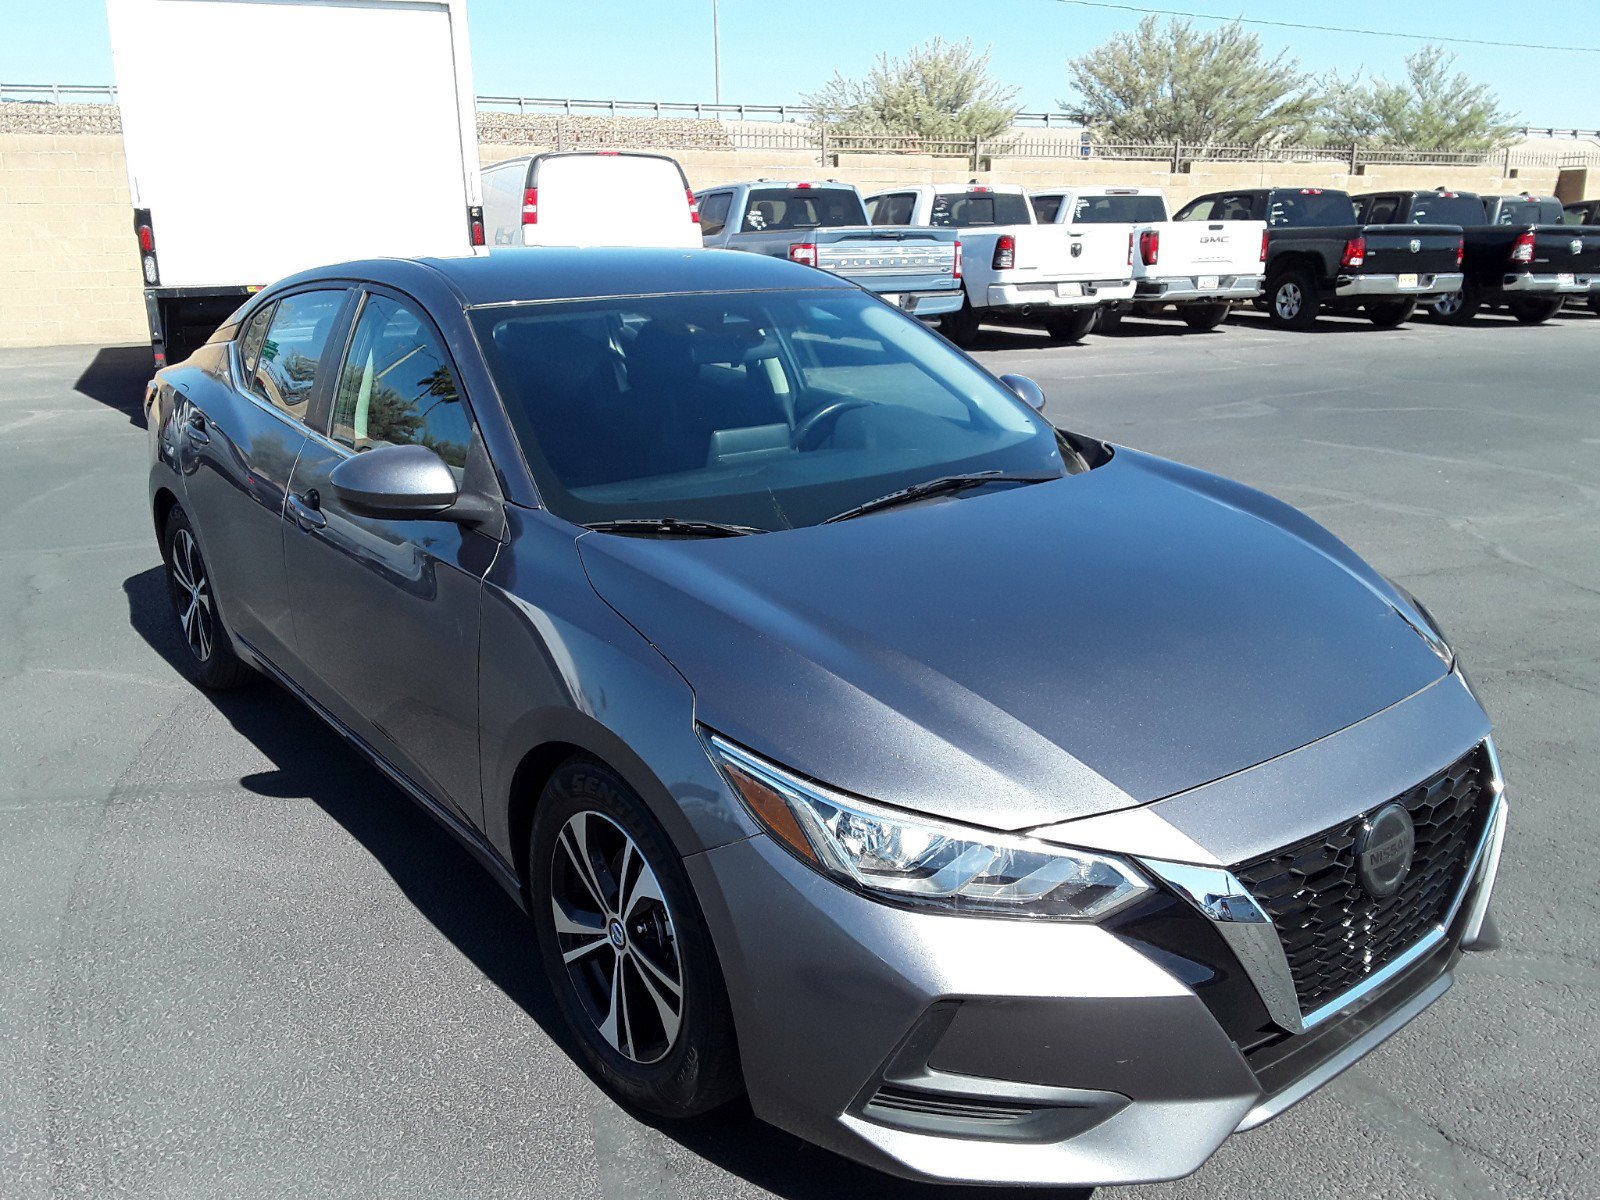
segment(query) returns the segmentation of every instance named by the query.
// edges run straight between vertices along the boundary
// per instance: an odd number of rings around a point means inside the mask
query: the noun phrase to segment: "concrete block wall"
[[[148,340],[121,137],[107,130],[103,106],[81,106],[101,109],[100,123],[84,125],[88,132],[0,132],[0,346],[137,343]],[[996,158],[991,170],[974,175],[968,159],[896,154],[846,154],[824,167],[816,151],[788,149],[719,149],[716,140],[697,136],[692,143],[664,150],[677,156],[694,188],[752,178],[839,178],[871,191],[913,182],[979,181],[1042,187],[1073,183],[1122,184],[1164,187],[1175,204],[1205,192],[1231,186],[1322,186],[1353,191],[1444,186],[1480,192],[1554,191],[1557,170],[1524,168],[1514,180],[1480,169],[1417,167],[1371,168],[1357,177],[1338,164],[1195,163],[1188,173],[1172,174],[1169,163],[1067,158]],[[538,144],[537,137],[555,138],[555,127],[529,118],[491,124],[492,129],[516,142],[483,141],[478,149],[482,164],[552,147]],[[1600,188],[1600,172],[1592,172],[1591,193]],[[563,138],[580,127],[562,124]]]

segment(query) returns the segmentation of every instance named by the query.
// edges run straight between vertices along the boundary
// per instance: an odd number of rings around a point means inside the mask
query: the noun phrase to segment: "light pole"
[[[719,0],[712,0],[713,30],[714,88],[714,100],[717,105],[721,105],[720,42]]]

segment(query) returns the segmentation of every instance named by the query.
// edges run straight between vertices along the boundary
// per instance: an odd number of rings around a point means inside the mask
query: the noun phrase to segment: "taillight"
[[[992,264],[993,270],[1009,270],[1014,269],[1016,261],[1016,241],[1013,235],[1006,234],[998,237],[996,242]]]
[[[1270,238],[1270,231],[1264,229],[1261,237],[1260,254],[1260,260],[1263,264],[1267,261],[1268,257]]]
[[[953,250],[953,278],[959,280],[963,278],[963,245],[959,240],[954,243]]]
[[[1512,263],[1530,263],[1534,262],[1535,236],[1532,231],[1526,231],[1519,235],[1510,256]]]
[[[486,244],[482,206],[468,206],[469,229],[470,243],[472,247],[480,247]]]
[[[789,260],[812,267],[818,266],[818,249],[816,243],[796,243],[789,246]]]
[[[149,209],[136,209],[134,215],[136,237],[141,259],[141,272],[146,286],[158,286],[160,281],[151,214]]]
[[[536,224],[538,219],[538,195],[537,188],[529,187],[524,192],[522,214],[522,222],[523,226]]]
[[[1147,266],[1157,265],[1159,254],[1160,236],[1158,230],[1148,229],[1140,232],[1139,237],[1139,250],[1143,264]]]
[[[1456,265],[1459,267],[1463,264],[1464,258],[1464,237],[1458,238],[1457,259]]]
[[[1341,260],[1343,266],[1352,268],[1364,266],[1366,254],[1366,244],[1364,234],[1348,240]]]
[[[700,214],[696,197],[692,189],[687,189],[686,193],[689,207],[690,219],[692,223],[699,224],[701,220]]]

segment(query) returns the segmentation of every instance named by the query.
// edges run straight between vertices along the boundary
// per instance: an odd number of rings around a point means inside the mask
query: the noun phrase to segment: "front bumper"
[[[1101,305],[1109,302],[1130,299],[1134,294],[1134,281],[1128,280],[1057,281],[1053,282],[992,284],[986,288],[986,308],[1075,308]]]
[[[1379,274],[1340,277],[1336,289],[1336,296],[1341,299],[1354,298],[1434,297],[1460,292],[1465,276],[1459,272],[1445,273],[1425,273],[1413,275]]]
[[[1563,273],[1550,274],[1518,273],[1504,276],[1499,291],[1506,293],[1519,294],[1542,293],[1552,295],[1567,295],[1584,294],[1594,290],[1600,290],[1600,274],[1586,273],[1567,274]]]
[[[759,1116],[808,1140],[889,1173],[928,1182],[1055,1186],[1129,1184],[1179,1178],[1197,1169],[1233,1132],[1255,1128],[1315,1091],[1400,1029],[1448,990],[1461,945],[1475,937],[1485,918],[1505,829],[1504,799],[1498,796],[1444,930],[1402,969],[1350,999],[1338,1013],[1300,1031],[1274,1025],[1231,945],[1174,888],[1100,925],[951,916],[888,906],[821,878],[764,835],[721,847],[686,860],[715,939],[732,1003],[752,1106]],[[1165,907],[1141,917],[1134,910],[1157,902]]]
[[[1137,281],[1136,298],[1141,301],[1164,303],[1200,301],[1246,300],[1260,296],[1263,288],[1263,277],[1259,275],[1225,276],[1194,276],[1159,278],[1147,278]]]

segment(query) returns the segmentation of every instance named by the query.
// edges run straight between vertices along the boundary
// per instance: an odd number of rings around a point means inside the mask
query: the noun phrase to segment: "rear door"
[[[530,185],[537,193],[537,222],[523,227],[527,244],[574,246],[645,246],[695,248],[702,245],[702,229],[692,214],[688,184],[677,161],[663,155],[600,152],[546,154],[535,159]]]
[[[436,800],[475,822],[481,818],[478,761],[478,648],[482,580],[500,548],[495,536],[443,519],[385,520],[360,516],[341,504],[328,476],[346,458],[389,444],[425,444],[435,449],[461,480],[489,490],[490,468],[456,369],[442,338],[417,301],[374,288],[362,296],[344,362],[330,386],[331,402],[303,449],[292,476],[283,554],[300,680],[312,697]]]
[[[256,309],[243,325],[233,349],[232,384],[187,396],[178,413],[179,462],[185,479],[185,502],[229,629],[267,659],[284,665],[291,656],[292,633],[283,570],[283,525],[286,496],[295,463],[308,437],[305,421],[333,371],[349,288],[323,285],[281,294]]]

